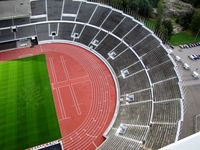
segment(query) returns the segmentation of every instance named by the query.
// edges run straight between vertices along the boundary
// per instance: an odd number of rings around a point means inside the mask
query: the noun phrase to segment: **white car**
[[[198,55],[189,55],[191,56],[187,56],[192,60],[196,60],[200,59],[200,56]]]

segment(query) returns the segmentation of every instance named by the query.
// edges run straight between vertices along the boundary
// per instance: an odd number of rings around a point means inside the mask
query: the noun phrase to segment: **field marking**
[[[45,52],[44,51],[41,45],[39,45],[41,53]]]
[[[78,102],[74,89],[70,81],[69,83],[69,87],[71,95],[72,95],[72,99],[74,103],[74,105],[78,115],[79,115],[83,114],[81,112],[81,110],[79,106],[80,104]],[[67,79],[70,80],[69,73],[67,69],[66,65],[64,61],[65,61],[63,56],[60,56],[61,61],[63,69],[64,69],[64,72]],[[81,80],[79,79],[83,80],[81,79],[85,77],[79,77],[81,78],[77,78],[78,81],[78,79]]]
[[[57,80],[55,70],[53,63],[53,59],[50,57],[48,58],[50,65],[50,66],[52,73],[53,79],[54,81],[53,82],[57,83]]]
[[[92,143],[95,147],[95,148],[99,147],[94,143],[94,140]]]
[[[80,104],[78,102],[74,89],[71,84],[69,87],[71,95],[72,95],[72,99],[74,103],[74,105],[78,115],[81,115],[82,114],[79,106]]]
[[[64,107],[61,94],[60,91],[59,87],[58,89],[57,87],[56,92],[58,99],[60,105],[59,106],[62,113],[61,113],[63,117],[62,119],[69,119],[70,117],[66,115],[65,107]]]
[[[63,103],[61,95],[60,90],[59,88],[55,88],[58,99],[59,105],[59,107],[61,111],[62,118],[67,119],[71,118],[70,117],[66,115],[66,113]],[[50,66],[52,71],[52,75],[53,77],[54,83],[57,83],[57,79],[54,66],[53,62],[53,58],[49,57]]]
[[[69,83],[66,81],[65,80],[62,84],[58,83],[53,83],[51,84],[53,89],[66,87],[72,85],[80,84],[83,83],[87,82],[91,82],[91,80],[85,80],[77,82]]]
[[[68,70],[67,69],[64,58],[63,56],[60,56],[61,61],[64,72],[66,79],[67,80],[69,80],[70,79]]]
[[[33,56],[33,54],[29,53],[31,54],[27,54],[18,56],[18,58],[24,58]]]

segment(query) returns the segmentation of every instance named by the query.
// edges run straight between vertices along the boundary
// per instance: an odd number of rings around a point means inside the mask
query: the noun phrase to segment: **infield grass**
[[[46,64],[45,55],[36,56],[15,60],[0,63],[0,150],[21,150],[61,138],[61,136],[55,108],[50,86],[50,83]]]

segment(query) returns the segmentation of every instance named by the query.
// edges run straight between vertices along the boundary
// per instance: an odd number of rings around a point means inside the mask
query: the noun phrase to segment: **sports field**
[[[4,62],[0,62],[0,150],[20,150],[28,148],[44,143],[55,140],[61,138],[61,136],[55,108],[51,91],[48,73],[45,59],[45,55],[40,55],[11,61]]]

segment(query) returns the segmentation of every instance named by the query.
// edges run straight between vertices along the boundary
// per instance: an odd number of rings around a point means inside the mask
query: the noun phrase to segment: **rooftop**
[[[0,1],[0,20],[4,20],[14,18],[18,18],[30,16],[31,13],[30,0],[2,0],[4,1]]]

